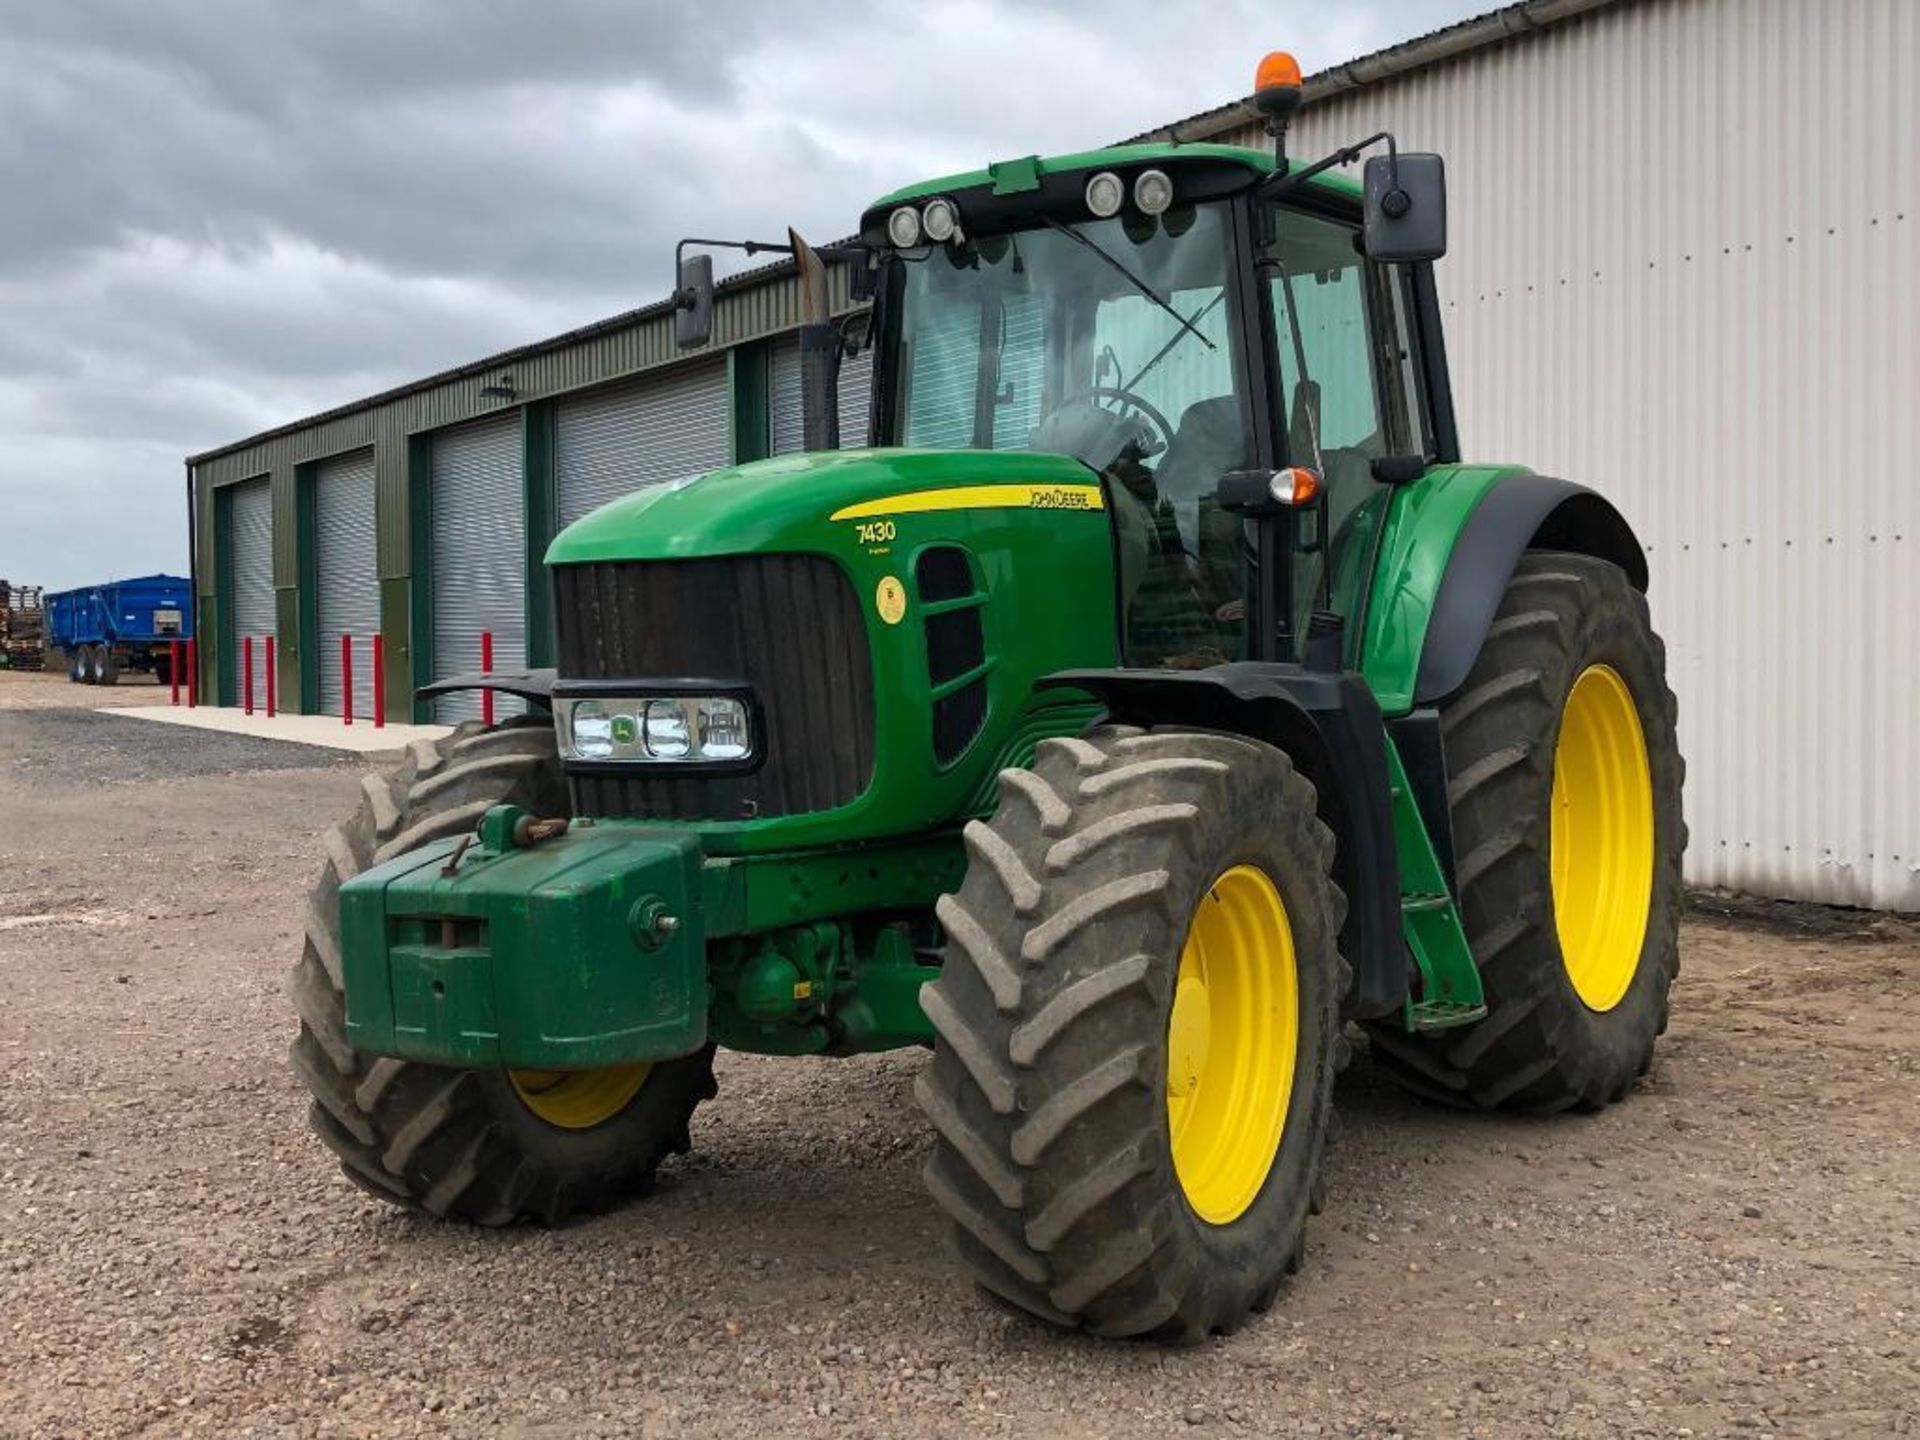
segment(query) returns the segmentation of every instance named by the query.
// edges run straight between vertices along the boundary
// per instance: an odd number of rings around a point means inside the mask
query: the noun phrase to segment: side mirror
[[[1446,197],[1443,159],[1438,154],[1403,152],[1396,157],[1372,157],[1364,165],[1364,250],[1370,260],[1386,263],[1429,261],[1442,257],[1446,249]]]
[[[675,339],[680,348],[689,348],[704,345],[711,337],[714,288],[712,256],[705,254],[696,254],[679,258],[676,294]]]

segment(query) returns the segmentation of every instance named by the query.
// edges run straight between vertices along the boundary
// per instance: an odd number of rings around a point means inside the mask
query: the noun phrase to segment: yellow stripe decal
[[[993,484],[938,489],[904,494],[845,507],[829,516],[832,521],[851,520],[945,511],[996,508],[1096,511],[1104,508],[1101,487],[1090,484]]]

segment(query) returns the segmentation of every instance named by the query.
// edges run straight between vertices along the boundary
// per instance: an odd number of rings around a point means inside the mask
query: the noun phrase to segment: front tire
[[[1043,741],[1032,769],[1002,772],[999,813],[966,829],[971,864],[960,891],[937,906],[949,940],[941,976],[922,996],[939,1039],[915,1093],[938,1133],[925,1182],[950,1221],[958,1255],[979,1286],[1019,1308],[1061,1326],[1180,1342],[1231,1331],[1270,1302],[1303,1255],[1306,1218],[1316,1208],[1347,970],[1335,948],[1345,902],[1329,877],[1334,841],[1316,816],[1313,788],[1277,749],[1224,734],[1100,727],[1081,739]]]
[[[541,815],[567,814],[567,796],[549,721],[528,715],[490,729],[467,723],[443,741],[415,741],[397,772],[367,777],[357,815],[326,834],[327,859],[306,911],[306,944],[287,984],[302,1023],[291,1049],[291,1066],[313,1096],[309,1124],[354,1183],[385,1200],[486,1225],[504,1225],[528,1217],[551,1225],[649,1189],[660,1161],[689,1149],[688,1123],[696,1105],[714,1094],[711,1047],[681,1060],[601,1071],[540,1072],[450,1068],[364,1054],[347,1044],[340,963],[339,888],[345,880],[374,864],[443,837],[470,831],[492,805],[512,802]]]
[[[1374,1055],[1406,1089],[1450,1104],[1540,1112],[1598,1108],[1623,1098],[1650,1066],[1656,1038],[1666,1029],[1668,991],[1677,973],[1685,827],[1681,810],[1682,763],[1675,734],[1676,706],[1645,599],[1616,565],[1575,553],[1531,552],[1517,566],[1475,666],[1458,692],[1441,704],[1462,916],[1485,991],[1488,1015],[1470,1028],[1416,1036],[1382,1024],[1371,1027]]]

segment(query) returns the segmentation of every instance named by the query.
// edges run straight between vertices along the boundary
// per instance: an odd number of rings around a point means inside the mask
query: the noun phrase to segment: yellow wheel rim
[[[583,1071],[509,1070],[509,1079],[522,1103],[538,1118],[558,1128],[582,1130],[601,1124],[619,1114],[641,1090],[651,1072],[651,1063],[643,1062],[630,1065]]]
[[[1550,865],[1555,921],[1564,965],[1578,997],[1593,1011],[1607,1012],[1623,999],[1637,971],[1647,925],[1656,849],[1651,775],[1644,735],[1632,694],[1619,673],[1605,665],[1592,665],[1579,675],[1568,697],[1555,752],[1551,802]]]
[[[1259,868],[1242,864],[1227,869],[1214,882],[1193,915],[1181,954],[1168,1030],[1167,1100],[1174,1169],[1190,1208],[1213,1226],[1232,1223],[1252,1205],[1274,1164],[1289,1108],[1299,1036],[1299,991],[1296,957],[1286,908],[1272,880]]]

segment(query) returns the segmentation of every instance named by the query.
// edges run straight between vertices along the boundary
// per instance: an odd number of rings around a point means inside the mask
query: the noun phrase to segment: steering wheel
[[[1162,412],[1133,392],[1118,386],[1094,385],[1072,394],[1060,402],[1053,413],[1059,413],[1080,402],[1090,402],[1102,399],[1115,400],[1125,407],[1120,413],[1136,412],[1145,417],[1158,432],[1160,443],[1145,452],[1150,455],[1159,453],[1171,445],[1174,435],[1174,427]]]

